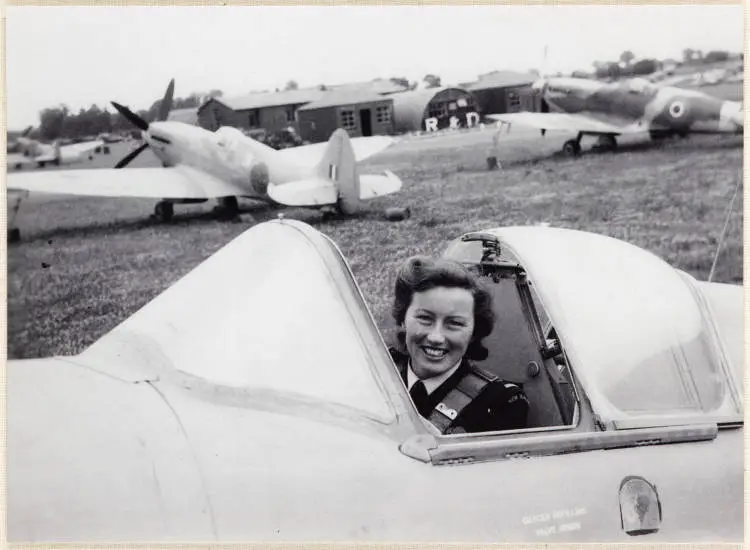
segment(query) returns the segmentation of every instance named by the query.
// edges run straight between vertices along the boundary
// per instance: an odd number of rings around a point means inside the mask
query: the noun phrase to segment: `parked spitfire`
[[[653,140],[699,133],[741,133],[744,127],[742,104],[734,101],[725,101],[697,91],[666,86],[662,87],[642,79],[634,79],[613,83],[605,83],[587,79],[561,77],[538,80],[533,86],[541,95],[541,112],[527,112],[487,115],[487,118],[509,125],[516,124],[540,129],[543,136],[547,129],[576,132],[577,138],[565,142],[563,152],[571,157],[581,154],[581,140],[584,135],[598,136],[600,148],[614,150],[617,145],[616,136],[628,134],[648,133]]]
[[[163,199],[156,205],[155,212],[159,220],[168,221],[173,217],[173,204],[202,202],[217,198],[227,215],[234,216],[238,210],[237,196],[267,201],[289,206],[325,207],[346,215],[356,212],[362,201],[398,191],[402,184],[400,179],[388,170],[383,175],[359,175],[355,163],[380,152],[395,142],[393,138],[382,136],[350,139],[347,133],[340,129],[334,132],[327,144],[316,144],[277,151],[246,136],[236,128],[223,127],[213,132],[188,124],[166,120],[172,103],[174,84],[172,79],[161,104],[157,122],[148,123],[125,106],[113,102],[113,106],[126,118],[142,131],[143,144],[120,161],[114,169],[61,171],[50,173],[13,174],[8,177],[8,189],[34,192],[111,197],[151,197]],[[121,170],[146,148],[150,148],[162,163],[164,168],[149,167]]]
[[[24,165],[35,164],[42,169],[49,164],[55,165],[70,164],[84,161],[87,157],[91,161],[93,152],[104,144],[103,140],[97,140],[81,143],[61,146],[57,140],[50,144],[44,143],[28,137],[33,127],[29,127],[16,140],[20,150],[20,154],[9,155],[7,165],[20,170]]]

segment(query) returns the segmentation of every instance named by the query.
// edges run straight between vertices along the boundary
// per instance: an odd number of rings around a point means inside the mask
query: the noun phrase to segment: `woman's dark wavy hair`
[[[488,290],[482,285],[479,279],[458,262],[442,258],[435,259],[424,256],[413,256],[405,261],[398,270],[395,284],[394,301],[392,307],[392,315],[398,328],[396,335],[398,351],[405,353],[405,330],[403,326],[406,312],[412,301],[414,293],[427,291],[436,287],[463,288],[471,292],[474,298],[474,330],[466,354],[467,359],[479,361],[487,358],[489,352],[480,342],[493,331],[495,317],[492,307],[492,297]]]

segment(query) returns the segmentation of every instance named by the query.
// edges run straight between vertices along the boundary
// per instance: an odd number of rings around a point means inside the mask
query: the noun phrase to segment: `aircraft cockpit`
[[[465,235],[449,247],[444,256],[459,261],[481,277],[493,295],[496,320],[494,330],[483,342],[489,353],[488,358],[476,364],[502,379],[521,384],[530,402],[528,429],[576,425],[578,423],[579,411],[576,383],[567,364],[564,352],[526,272],[517,259],[501,248],[499,239],[490,233],[477,232]]]
[[[451,244],[445,255],[472,267],[492,285],[498,324],[489,338],[490,356],[481,366],[506,379],[523,382],[533,410],[529,428],[580,424],[578,428],[607,430],[658,426],[692,417],[732,423],[742,417],[742,388],[730,359],[726,357],[712,327],[711,314],[695,280],[641,250],[618,240],[580,232],[537,228],[507,228],[489,232],[468,234]]]
[[[655,90],[654,84],[647,80],[642,78],[634,78],[626,81],[626,85],[630,93],[647,93]]]

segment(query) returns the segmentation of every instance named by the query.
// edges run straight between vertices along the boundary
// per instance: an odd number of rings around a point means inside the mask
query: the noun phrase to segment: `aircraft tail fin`
[[[360,201],[360,178],[357,170],[355,154],[349,136],[345,130],[339,128],[331,135],[322,158],[316,168],[316,175],[333,183],[337,192],[339,209],[344,214],[352,214],[358,210]]]

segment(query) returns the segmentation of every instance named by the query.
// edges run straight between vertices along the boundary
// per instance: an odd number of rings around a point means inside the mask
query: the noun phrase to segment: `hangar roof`
[[[240,96],[213,98],[215,101],[219,102],[236,111],[288,105],[296,105],[305,104],[316,100],[327,93],[316,88],[306,88],[308,89],[289,90],[274,92],[253,93]]]
[[[305,111],[336,106],[343,106],[356,104],[388,101],[392,101],[392,96],[386,96],[367,90],[355,90],[337,91],[327,92],[323,97],[318,100],[299,108],[298,111]]]
[[[473,91],[478,90],[497,88],[504,88],[528,85],[531,84],[539,78],[531,73],[520,73],[512,71],[495,71],[481,76],[476,82],[467,84],[466,88]]]
[[[344,84],[328,86],[329,89],[333,91],[353,91],[358,90],[365,91],[369,91],[376,94],[389,94],[402,92],[408,89],[404,86],[389,79],[378,78],[371,81]]]

